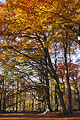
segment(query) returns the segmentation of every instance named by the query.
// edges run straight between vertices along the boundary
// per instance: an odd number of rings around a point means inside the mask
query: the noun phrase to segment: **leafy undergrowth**
[[[73,111],[73,113],[68,113],[68,114],[64,116],[63,114],[62,116],[60,112],[53,112],[44,114],[40,113],[1,113],[0,116],[0,120],[80,120],[80,111]]]

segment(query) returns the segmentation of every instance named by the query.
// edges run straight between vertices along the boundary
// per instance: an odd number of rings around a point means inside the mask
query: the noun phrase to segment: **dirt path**
[[[30,113],[1,113],[0,116],[0,120],[80,120],[80,111],[76,111],[72,113],[67,115],[68,116],[62,116],[59,112],[55,112],[44,114],[46,115],[42,114]]]

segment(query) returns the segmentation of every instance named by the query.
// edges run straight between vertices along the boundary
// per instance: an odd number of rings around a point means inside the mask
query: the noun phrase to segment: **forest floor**
[[[66,115],[64,116],[60,114],[62,113],[58,112],[53,112],[44,114],[42,113],[0,113],[0,120],[80,120],[80,111],[73,111],[73,113],[69,113]]]

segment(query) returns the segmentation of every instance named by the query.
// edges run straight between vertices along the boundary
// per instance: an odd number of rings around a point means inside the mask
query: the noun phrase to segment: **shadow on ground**
[[[80,120],[80,111],[73,111],[73,113],[69,113],[66,115],[65,116],[60,113],[61,112],[56,112],[46,113],[46,114],[34,112],[20,113],[0,113],[0,120]]]

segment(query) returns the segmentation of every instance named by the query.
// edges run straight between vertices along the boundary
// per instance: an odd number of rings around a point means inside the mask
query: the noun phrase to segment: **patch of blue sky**
[[[5,0],[0,0],[0,2],[5,2]]]

